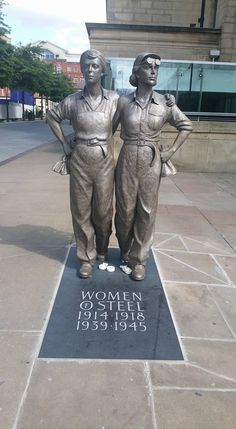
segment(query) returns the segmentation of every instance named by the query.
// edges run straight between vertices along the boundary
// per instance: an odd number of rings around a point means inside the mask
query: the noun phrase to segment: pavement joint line
[[[191,367],[199,369],[211,375],[213,375],[220,378],[236,383],[236,379],[223,375],[225,374],[220,374],[203,367],[200,365],[194,363],[190,361],[189,364]]]
[[[207,273],[206,272],[199,269],[187,263],[180,260],[179,259],[167,254],[165,251],[158,250],[158,252],[171,259],[186,266],[191,269],[205,275],[206,276],[219,281],[223,284],[228,285],[227,281],[224,281],[220,279],[219,278]],[[225,280],[227,280],[226,278]],[[173,253],[173,250],[172,251]]]
[[[159,245],[155,245],[151,246],[156,250],[163,251],[163,252],[168,251],[181,253],[186,254],[186,253],[193,254],[209,255],[213,255],[217,257],[219,256],[224,257],[228,257],[228,256],[236,258],[236,256],[235,252],[233,253],[223,253],[225,252],[219,253],[215,253],[204,251],[187,250],[171,248],[162,248],[164,249],[157,247],[160,245],[158,244]]]
[[[217,255],[211,255],[212,259],[214,260],[216,264],[221,270],[224,274],[228,281],[231,286],[234,286],[234,284],[230,278],[227,273],[221,265],[220,262],[217,261]]]
[[[58,277],[58,283],[54,291],[53,297],[52,297],[47,316],[44,324],[44,328],[42,330],[40,335],[39,336],[39,340],[37,345],[35,351],[30,368],[28,377],[27,379],[25,388],[20,401],[19,404],[12,429],[17,429],[18,422],[20,418],[21,414],[21,411],[24,405],[27,395],[30,384],[33,371],[37,361],[38,356],[46,330],[47,326],[54,303],[60,284],[63,273],[67,259],[69,254],[70,248],[68,248],[63,262],[62,265],[60,273]]]
[[[158,429],[157,421],[155,411],[155,405],[154,401],[153,388],[151,378],[149,362],[148,364],[147,360],[144,364],[144,374],[147,382],[147,386],[148,390],[150,403],[152,416],[153,427],[154,429]]]
[[[179,233],[178,236],[178,237],[180,241],[181,241],[184,246],[187,252],[188,250],[189,252],[189,248],[185,242],[183,238]]]
[[[153,252],[154,259],[160,278],[165,296],[168,306],[177,336],[181,351],[183,355],[184,360],[187,360],[187,357],[185,351],[183,343],[182,345],[181,337],[178,325],[173,311],[169,299],[167,292],[165,289],[165,282],[161,271],[161,267],[159,265],[155,252]]]
[[[201,241],[191,237],[183,235],[183,239],[191,240],[192,241],[202,245],[202,242]],[[216,249],[218,250],[216,246],[214,246],[211,244],[207,244],[207,246],[213,248],[211,249]],[[229,245],[229,246],[231,249],[232,251],[232,246]],[[224,238],[222,239],[225,241],[227,241]],[[218,235],[218,231],[216,231],[217,233]]]
[[[210,388],[195,386],[197,387],[187,387],[169,386],[153,386],[153,390],[157,391],[160,390],[165,390],[184,391],[194,391],[213,392],[232,393],[236,393],[236,388]]]
[[[202,210],[201,211],[198,207],[196,208],[200,211],[199,212],[203,217],[220,236],[221,237],[222,237],[224,241],[228,244],[230,248],[234,250],[233,246],[228,241],[225,237],[223,233],[220,232],[214,224],[210,222]]]
[[[38,357],[38,361],[52,362],[55,363],[70,362],[74,362],[80,364],[93,363],[97,362],[95,363],[118,364],[137,364],[144,365],[142,364],[148,361],[141,359],[113,359],[91,358],[56,358],[42,357]],[[156,364],[171,364],[176,365],[183,364],[187,364],[190,362],[182,361],[177,361],[173,360],[169,361],[165,360],[151,360],[151,358],[148,362],[151,363]]]
[[[176,233],[175,235],[169,237],[169,238],[162,240],[159,244],[158,242],[158,246],[159,246],[173,239],[174,238],[178,238]]]
[[[14,329],[0,329],[0,333],[26,333],[41,334],[41,330],[28,330],[24,329],[20,330]]]
[[[232,328],[225,315],[224,312],[219,305],[208,285],[208,287],[207,288],[210,294],[212,299],[221,315],[233,337],[236,341],[236,334]]]
[[[192,286],[192,287],[203,286],[208,287],[206,286],[215,287],[224,288],[228,289],[232,289],[232,287],[230,285],[226,284],[211,284],[203,282],[191,281],[170,280],[169,280],[168,279],[164,280],[164,281],[167,287],[169,286],[168,283],[172,284],[178,284]]]
[[[233,339],[217,338],[201,337],[184,336],[182,334],[181,338],[185,340],[185,339],[189,340],[202,341],[221,342],[230,342],[235,343],[236,339],[232,338]]]

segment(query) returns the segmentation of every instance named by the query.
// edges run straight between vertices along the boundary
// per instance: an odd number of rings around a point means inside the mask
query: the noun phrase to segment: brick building
[[[46,41],[38,41],[32,44],[35,46],[40,46],[42,49],[42,57],[43,59],[52,63],[54,67],[55,73],[63,73],[67,75],[71,79],[74,86],[75,90],[81,88],[84,84],[84,80],[81,72],[80,65],[80,54],[76,54],[70,53],[66,50],[50,42]]]

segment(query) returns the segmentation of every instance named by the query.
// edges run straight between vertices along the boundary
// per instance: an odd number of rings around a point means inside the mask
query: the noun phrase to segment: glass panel
[[[159,71],[158,82],[154,89],[161,93],[171,93],[175,95],[178,106],[183,110],[187,112],[215,112],[236,113],[236,63],[231,65],[216,63],[187,63],[162,61]],[[104,80],[105,87],[115,89],[121,94],[129,93],[136,89],[129,84],[129,77],[131,74],[134,59],[110,58],[108,62],[107,74]]]

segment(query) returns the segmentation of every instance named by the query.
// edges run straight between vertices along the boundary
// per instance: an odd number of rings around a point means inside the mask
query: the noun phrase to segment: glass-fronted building
[[[235,120],[236,116],[236,63],[185,61],[179,61],[163,60],[160,67],[157,85],[154,89],[161,93],[169,93],[173,94],[180,109],[192,117],[212,119],[220,117],[223,120]],[[125,94],[133,91],[134,89],[129,83],[129,77],[131,73],[134,58],[108,58],[107,71],[104,82],[105,87],[116,90],[121,94]]]

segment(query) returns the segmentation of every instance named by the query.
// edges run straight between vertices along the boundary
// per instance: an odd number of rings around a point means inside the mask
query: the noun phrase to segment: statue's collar
[[[106,98],[105,99],[109,100],[109,91],[102,87],[101,86],[102,94],[102,98]],[[80,98],[82,98],[86,99],[87,97],[86,92],[85,94],[85,89],[87,87],[84,87],[84,89],[80,92],[79,97]]]

